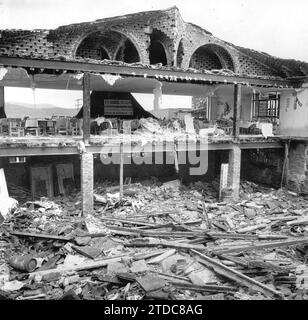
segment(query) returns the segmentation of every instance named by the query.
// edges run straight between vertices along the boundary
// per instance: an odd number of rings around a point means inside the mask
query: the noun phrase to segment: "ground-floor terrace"
[[[38,127],[23,134],[3,132],[0,141],[0,197],[11,196],[19,201],[18,209],[1,220],[0,264],[1,268],[0,297],[19,300],[32,299],[123,299],[130,300],[153,299],[208,299],[212,300],[237,299],[307,299],[307,269],[305,265],[307,238],[307,200],[298,194],[305,193],[307,140],[273,135],[268,126],[253,134],[241,130],[240,121],[250,121],[254,111],[247,99],[246,108],[241,114],[243,86],[255,86],[266,91],[289,90],[283,81],[264,79],[253,79],[228,76],[168,73],[164,71],[117,68],[60,62],[54,65],[37,61],[3,61],[7,68],[16,67],[1,84],[5,86],[29,86],[29,77],[25,79],[18,68],[52,68],[34,79],[37,87],[62,88],[73,86],[83,90],[83,109],[81,131],[65,131],[62,135],[55,131],[47,132]],[[186,118],[184,125],[162,130],[160,123],[149,118],[138,119],[142,128],[128,132],[113,132],[111,128],[99,133],[91,131],[91,90],[131,92],[140,91],[153,92],[159,79],[167,93],[182,93],[207,97],[208,89],[217,84],[228,87],[224,92],[229,101],[220,108],[214,96],[208,115],[222,114],[229,120],[225,128],[206,126],[197,132],[192,132],[191,117]],[[89,71],[100,71],[110,74],[127,76],[116,85],[98,81]],[[59,72],[68,69],[84,73],[68,83],[67,73]],[[153,101],[159,114],[159,94]],[[280,187],[288,185],[294,187],[292,192]],[[58,76],[49,71],[56,69]],[[151,78],[146,81],[145,73]]]

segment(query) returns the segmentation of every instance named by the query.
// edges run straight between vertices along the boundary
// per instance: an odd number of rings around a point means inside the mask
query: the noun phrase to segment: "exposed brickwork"
[[[93,209],[93,183],[94,179],[93,174],[93,164],[94,162],[92,153],[82,153],[81,156],[81,181],[82,203],[82,211],[84,215],[91,213]]]
[[[298,143],[294,142],[290,145],[289,154],[288,180],[287,184],[289,188],[297,192],[301,192],[307,194],[308,194],[308,185],[307,162],[307,158],[308,143]]]
[[[284,158],[284,149],[260,149],[258,150],[244,150],[242,153],[242,166],[243,178],[257,183],[260,183],[278,187],[280,187],[282,175],[282,171]]]
[[[239,146],[234,145],[232,149],[229,152],[229,164],[228,183],[228,187],[232,188],[233,196],[234,199],[237,199],[239,196],[240,181],[241,161],[241,150]]]
[[[150,64],[151,42],[161,43],[165,51],[167,66],[176,66],[184,69],[193,68],[199,70],[228,69],[242,75],[280,77],[308,75],[308,63],[276,58],[264,53],[236,46],[214,37],[211,33],[193,24],[184,22],[177,8],[173,7],[166,10],[151,11],[104,19],[60,27],[54,30],[37,30],[33,31],[17,30],[8,30],[0,31],[0,56],[9,56],[54,59],[92,59],[100,63],[105,59],[117,60],[129,63],[140,62],[144,64]],[[134,53],[127,53],[128,49]],[[160,59],[151,59],[156,62]]]

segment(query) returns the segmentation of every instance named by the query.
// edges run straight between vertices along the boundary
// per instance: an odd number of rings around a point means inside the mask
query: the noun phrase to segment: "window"
[[[277,119],[279,119],[280,97],[279,93],[271,93],[264,95],[259,94],[261,93],[256,93],[258,94],[253,94],[253,120],[269,120],[272,122],[276,122]]]
[[[198,97],[194,96],[193,98],[192,96],[192,103],[193,115],[197,117],[201,117],[207,120],[210,120],[211,116],[211,107],[212,101],[211,97]]]

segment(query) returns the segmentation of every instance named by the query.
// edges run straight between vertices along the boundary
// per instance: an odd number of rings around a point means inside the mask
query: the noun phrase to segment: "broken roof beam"
[[[11,67],[30,67],[42,69],[43,68],[48,69],[65,70],[81,72],[109,73],[123,75],[144,77],[157,79],[160,81],[165,81],[171,78],[177,81],[197,81],[206,82],[210,84],[218,83],[227,84],[232,84],[240,83],[248,85],[265,86],[276,88],[282,87],[286,88],[290,86],[290,81],[278,78],[273,79],[257,77],[253,77],[238,75],[231,75],[209,74],[200,72],[178,71],[162,69],[153,69],[146,67],[127,66],[119,65],[113,65],[90,63],[70,61],[59,61],[43,59],[34,59],[10,57],[0,57],[0,65]]]
[[[228,267],[217,261],[195,250],[191,250],[191,252],[200,257],[199,262],[207,267],[212,269],[220,275],[238,283],[242,285],[262,293],[267,296],[274,297],[279,299],[283,299],[283,295],[279,292],[241,273]]]

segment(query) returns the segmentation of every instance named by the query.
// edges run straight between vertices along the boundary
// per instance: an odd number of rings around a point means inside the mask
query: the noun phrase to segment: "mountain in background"
[[[37,104],[35,108],[32,104],[13,102],[5,102],[5,108],[6,116],[9,118],[23,118],[26,116],[38,118],[42,118],[54,116],[75,116],[79,111],[75,108],[62,108],[55,105],[49,104]]]

